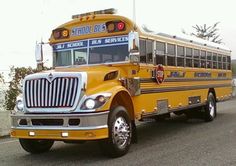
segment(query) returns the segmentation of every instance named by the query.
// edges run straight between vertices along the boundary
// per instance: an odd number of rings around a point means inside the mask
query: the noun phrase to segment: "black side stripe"
[[[174,87],[158,88],[153,88],[141,89],[141,94],[160,93],[166,92],[183,91],[193,90],[204,89],[214,88],[225,87],[230,87],[233,85],[229,84],[212,84],[210,85],[205,85],[189,86],[184,86]]]
[[[220,81],[233,80],[229,78],[167,78],[163,81],[166,82],[187,82],[202,81]],[[141,78],[140,81],[140,83],[149,83],[156,82],[156,79],[154,78]]]

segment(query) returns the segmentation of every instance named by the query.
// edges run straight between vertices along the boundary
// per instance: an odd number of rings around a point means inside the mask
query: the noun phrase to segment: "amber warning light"
[[[61,28],[53,30],[53,37],[56,39],[64,39],[69,37],[69,30],[68,30],[64,28]]]

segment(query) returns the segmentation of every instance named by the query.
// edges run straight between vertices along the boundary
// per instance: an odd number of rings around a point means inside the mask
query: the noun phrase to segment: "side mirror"
[[[43,70],[43,43],[41,42],[42,43],[37,43],[35,49],[35,57],[37,64],[37,68],[39,71]]]
[[[35,57],[37,64],[39,64],[43,63],[43,54],[42,43],[37,43],[35,49]]]
[[[130,62],[139,62],[139,37],[138,32],[130,32],[128,36],[129,40],[128,45],[128,50],[130,54]]]
[[[129,46],[129,52],[132,53],[139,53],[139,37],[138,32],[130,32],[128,36],[129,40],[129,44],[128,42]]]

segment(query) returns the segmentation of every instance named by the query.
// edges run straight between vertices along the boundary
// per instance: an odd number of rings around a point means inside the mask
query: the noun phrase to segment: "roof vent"
[[[113,8],[108,9],[102,10],[101,10],[89,12],[75,15],[72,16],[72,19],[80,18],[86,16],[94,15],[107,14],[116,14],[117,12],[117,10]]]

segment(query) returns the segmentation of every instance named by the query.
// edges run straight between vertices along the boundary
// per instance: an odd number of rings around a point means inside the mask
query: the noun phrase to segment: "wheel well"
[[[129,94],[125,91],[120,91],[122,92],[118,92],[113,99],[111,105],[110,109],[112,110],[113,109],[117,106],[119,105],[124,106],[127,110],[129,114],[131,120],[134,120],[134,112],[133,103]]]
[[[214,95],[215,101],[217,101],[216,96],[215,89],[214,88],[210,88],[208,92],[209,95],[210,92]]]

